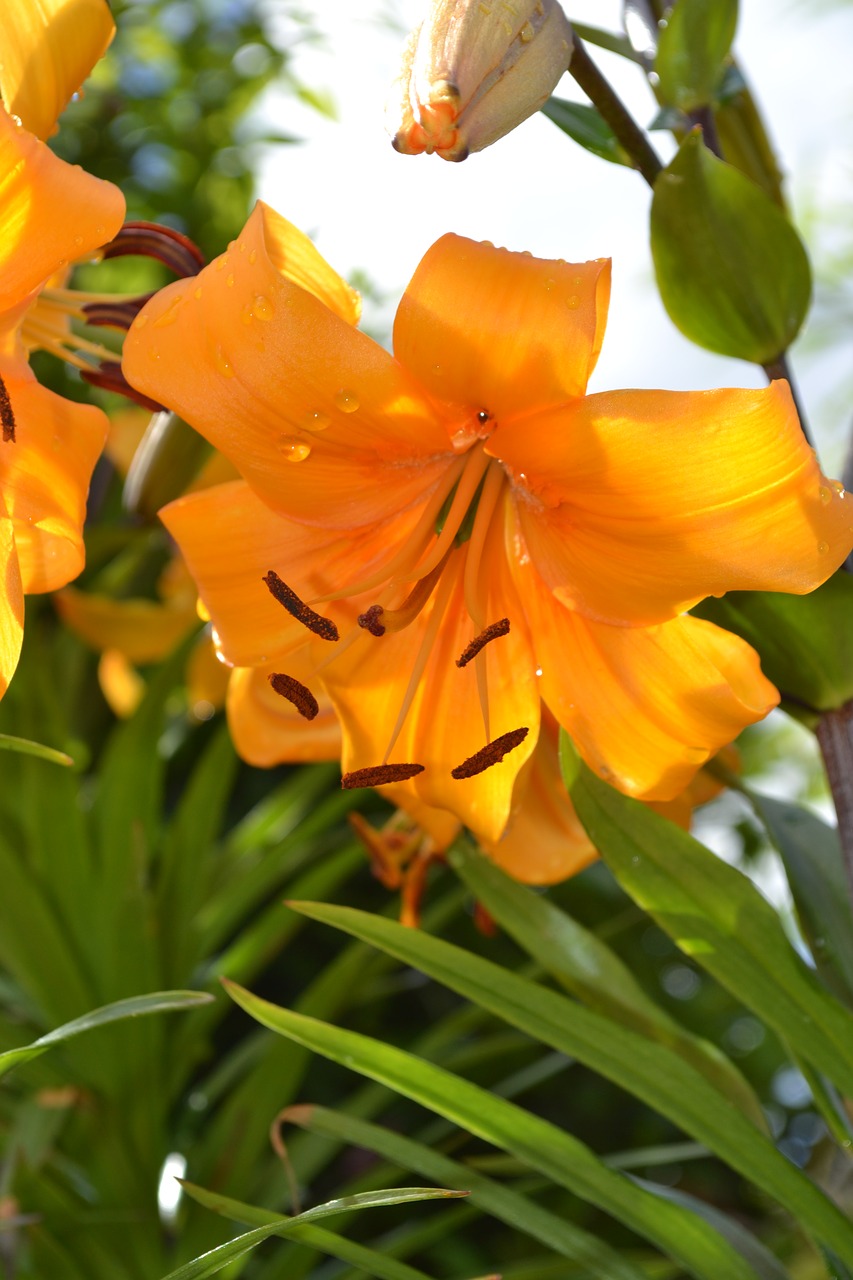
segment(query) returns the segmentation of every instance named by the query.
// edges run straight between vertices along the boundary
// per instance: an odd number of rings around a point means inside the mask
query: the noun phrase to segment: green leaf
[[[811,292],[811,276],[807,255],[798,234],[769,196],[739,171],[715,157],[705,146],[698,129],[686,137],[674,159],[655,182],[651,214],[651,245],[657,281],[664,306],[673,322],[689,339],[709,350],[766,365],[779,358],[797,335],[808,310]]]
[[[396,1048],[348,1030],[333,1027],[268,1003],[232,983],[224,982],[229,993],[252,1017],[271,1029],[381,1083],[452,1121],[473,1135],[515,1155],[552,1180],[605,1211],[651,1241],[701,1280],[755,1280],[755,1273],[721,1237],[693,1215],[648,1194],[624,1176],[607,1168],[583,1143],[543,1119],[459,1077]]]
[[[722,76],[737,24],[737,0],[679,0],[669,12],[667,24],[660,30],[655,67],[659,80],[658,91],[663,103],[688,111],[711,104]]]
[[[290,1239],[355,1266],[380,1280],[428,1280],[424,1273],[392,1258],[320,1227],[296,1223],[288,1233]],[[295,1223],[293,1218],[256,1207],[181,1180],[184,1191],[199,1204],[219,1214],[249,1226]]]
[[[493,918],[532,957],[572,993],[613,1020],[675,1051],[742,1111],[761,1130],[766,1132],[766,1122],[758,1099],[736,1068],[715,1045],[686,1031],[645,993],[624,963],[604,942],[543,896],[521,886],[466,841],[457,841],[448,858],[477,900],[482,903]]]
[[[810,594],[802,596],[771,592],[733,592],[720,599],[708,598],[690,612],[715,623],[747,640],[759,652],[763,672],[781,691],[786,710],[810,724],[814,723],[817,713],[838,708],[853,697],[853,575],[840,570]]]
[[[576,1059],[631,1092],[703,1144],[775,1198],[812,1233],[853,1257],[853,1229],[839,1209],[694,1068],[663,1046],[514,973],[437,938],[362,911],[328,904],[290,904],[294,909],[378,947],[423,972],[541,1042]]]
[[[299,1230],[303,1225],[339,1213],[435,1199],[455,1198],[466,1193],[449,1190],[430,1188],[398,1188],[359,1194],[326,1202],[290,1219],[278,1220],[244,1234],[212,1250],[171,1272],[162,1280],[202,1280],[219,1272],[229,1263],[243,1257],[263,1241],[273,1236],[288,1236]]]
[[[817,967],[828,987],[849,1005],[853,1003],[853,914],[849,901],[840,845],[837,832],[809,810],[747,790],[746,794],[783,860],[801,928],[811,950]]]
[[[66,753],[31,740],[6,734],[0,734],[0,750],[6,750],[37,757],[53,763],[68,767],[74,764],[73,758]]]
[[[614,33],[595,27],[573,21],[572,28],[575,35],[586,42],[607,50],[634,61],[639,60],[627,36],[621,33]]]
[[[594,155],[617,164],[632,167],[632,159],[618,141],[610,128],[595,107],[550,97],[542,107],[541,112],[576,142]]]
[[[425,1145],[354,1116],[311,1105],[291,1107],[285,1118],[289,1122],[319,1134],[361,1147],[383,1157],[401,1168],[457,1188],[470,1190],[472,1204],[548,1246],[601,1280],[640,1280],[644,1273],[603,1241],[578,1227],[565,1217],[553,1214],[518,1192],[477,1172],[468,1164],[461,1164]]]
[[[575,809],[594,844],[624,889],[680,946],[740,1000],[849,1095],[853,1095],[853,1017],[823,986],[790,945],[775,911],[746,876],[717,857],[696,840],[655,813],[647,806],[623,795],[597,778],[578,758],[567,735],[562,734],[561,757],[568,761],[567,782]]]
[[[211,1002],[214,998],[207,993],[191,991],[165,991],[121,1000],[90,1012],[50,1032],[28,1045],[0,1054],[0,1075],[4,1074],[15,1066],[39,1056],[55,1045],[95,1028],[104,1026],[110,1023],[160,1012],[191,1009]]]

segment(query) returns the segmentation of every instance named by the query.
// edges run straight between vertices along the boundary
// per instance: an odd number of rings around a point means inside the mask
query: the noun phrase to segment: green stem
[[[797,412],[802,432],[809,445],[814,447],[798,391],[789,367],[786,354],[783,353],[773,361],[766,363],[762,367],[769,381],[777,379],[784,379],[788,382]]]
[[[824,763],[838,819],[838,831],[850,899],[853,903],[853,702],[848,702],[840,708],[823,713],[817,726],[817,737]]]
[[[663,166],[643,131],[638,125],[604,76],[590,57],[580,39],[576,37],[568,69],[580,87],[595,106],[648,184],[652,188]]]

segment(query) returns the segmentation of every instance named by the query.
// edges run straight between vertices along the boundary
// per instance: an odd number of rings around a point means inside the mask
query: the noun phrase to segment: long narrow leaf
[[[654,1243],[700,1280],[756,1280],[754,1271],[727,1242],[698,1218],[645,1192],[626,1177],[607,1168],[583,1143],[524,1109],[442,1069],[391,1046],[275,1006],[226,981],[227,992],[254,1018],[274,1031],[386,1085],[456,1123],[470,1133],[518,1156],[543,1174],[598,1207]]]
[[[853,1259],[853,1227],[837,1207],[694,1068],[670,1050],[505,969],[421,931],[404,928],[393,921],[349,908],[323,904],[292,904],[293,908],[384,950],[420,970],[546,1044],[577,1059],[637,1095],[781,1202],[817,1239],[831,1245],[844,1258]]]

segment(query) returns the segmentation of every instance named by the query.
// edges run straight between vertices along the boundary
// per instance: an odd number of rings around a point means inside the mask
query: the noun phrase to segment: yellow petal
[[[32,134],[15,124],[7,112],[0,107],[0,313],[18,305],[60,267],[73,260],[87,256],[116,235],[124,216],[124,200],[118,188],[62,161]]]
[[[312,721],[305,720],[288,701],[274,692],[267,677],[274,668],[236,668],[231,672],[226,703],[229,727],[237,753],[249,763],[258,767],[269,767],[281,763],[306,762],[337,759],[341,751],[341,734],[336,716],[328,699],[318,690],[319,713]],[[312,664],[307,646],[287,656],[284,672],[303,682],[310,680]]]
[[[263,201],[258,201],[252,219],[262,221],[264,242],[270,261],[283,277],[310,293],[348,324],[356,326],[361,316],[361,297],[324,259],[308,236]]]
[[[114,649],[107,649],[101,655],[98,665],[98,679],[101,690],[108,705],[116,716],[123,719],[130,718],[135,712],[142,700],[146,690],[146,682],[121,651]]]
[[[199,636],[188,658],[186,676],[189,708],[196,719],[207,719],[217,709],[225,705],[231,669],[219,660],[210,633],[208,626]]]
[[[24,617],[24,600],[15,542],[13,522],[7,516],[0,493],[0,562],[2,569],[0,580],[0,698],[5,692],[17,665],[22,645]]]
[[[73,95],[80,90],[84,81],[113,38],[115,28],[107,0],[4,0],[0,12],[0,41],[3,50],[0,65],[0,92],[7,111],[20,119],[26,129],[44,139],[52,135],[58,117]]]
[[[528,551],[543,578],[565,603],[596,619],[616,624],[643,625],[675,617],[707,595],[750,589],[806,593],[834,572],[853,547],[853,499],[824,477],[801,432],[787,383],[779,381],[765,389],[688,392],[625,391],[590,396],[564,412],[532,418],[517,432],[499,427],[486,449],[500,457],[514,478],[521,527]]]
[[[448,450],[447,435],[419,388],[384,350],[313,296],[281,275],[267,240],[267,223],[256,208],[237,244],[199,275],[160,292],[144,310],[125,339],[123,368],[131,384],[173,409],[223,452],[268,505],[296,519],[343,529],[371,523],[404,509],[438,478],[447,463],[437,455]]]
[[[542,697],[560,724],[566,728],[588,765],[622,791],[642,799],[667,800],[679,794],[710,755],[734,739],[745,726],[762,718],[778,703],[778,692],[761,674],[757,654],[740,639],[708,623],[687,615],[651,627],[615,627],[595,623],[561,605],[547,590],[529,565],[516,567],[517,582],[526,608],[540,669]]]
[[[16,442],[0,445],[0,484],[9,514],[13,520],[24,589],[27,593],[53,590],[74,579],[84,566],[85,553],[82,535],[90,477],[106,437],[108,422],[102,410],[64,399],[38,384],[26,365],[2,359],[0,369],[16,419]]]
[[[610,281],[610,263],[605,259],[579,265],[540,259],[446,234],[424,256],[401,301],[394,326],[394,354],[435,399],[491,415],[489,430],[503,425],[509,433],[513,416],[583,396],[601,347],[606,320]],[[524,440],[524,429],[519,426],[518,439]]]
[[[121,653],[130,663],[146,664],[159,661],[166,657],[186,635],[198,625],[194,602],[169,605],[146,599],[129,599],[121,600],[69,587],[56,595],[56,606],[65,623],[89,645],[96,650],[110,650]]]

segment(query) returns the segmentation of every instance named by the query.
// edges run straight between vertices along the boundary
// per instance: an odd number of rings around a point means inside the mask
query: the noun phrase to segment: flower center
[[[486,616],[488,584],[483,580],[482,561],[488,535],[507,478],[501,465],[486,454],[480,439],[465,454],[452,460],[405,543],[376,575],[305,604],[272,570],[263,578],[274,597],[313,633],[331,641],[338,638],[336,625],[313,610],[312,605],[375,593],[375,600],[358,615],[357,627],[341,640],[334,653],[314,668],[317,675],[366,632],[377,639],[409,628],[429,604],[430,611],[381,764],[345,774],[344,787],[375,786],[416,776],[424,767],[414,763],[388,763],[410,711],[455,591],[460,588],[475,634],[455,663],[461,669],[474,664],[486,742],[484,747],[450,771],[459,780],[472,777],[497,764],[528,735],[524,725],[490,741],[489,694],[484,649],[510,632],[510,619],[489,620]],[[300,709],[300,701],[308,708],[314,701],[308,690],[295,690],[292,676],[276,684],[277,677],[271,677],[273,687]],[[476,417],[481,426],[490,420],[483,410]]]

